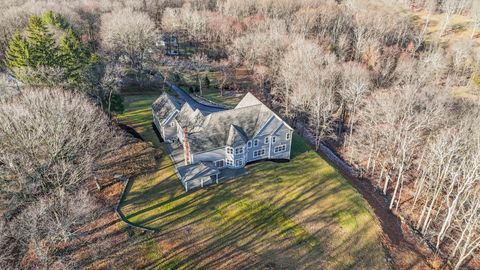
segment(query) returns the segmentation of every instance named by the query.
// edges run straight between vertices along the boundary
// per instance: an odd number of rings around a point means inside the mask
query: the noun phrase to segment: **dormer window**
[[[267,137],[269,136],[265,137],[264,143],[267,144],[269,143],[269,137]]]

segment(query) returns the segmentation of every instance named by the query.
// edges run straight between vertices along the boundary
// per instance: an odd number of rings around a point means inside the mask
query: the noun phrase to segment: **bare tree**
[[[323,52],[319,46],[312,42],[301,39],[293,44],[291,50],[287,52],[281,62],[278,76],[279,86],[276,93],[278,97],[282,100],[285,115],[288,117],[292,116],[292,111],[299,107],[304,107],[307,102],[311,97],[310,95],[314,93],[320,86],[318,76],[321,69],[335,61],[335,56]]]
[[[441,27],[439,31],[439,36],[442,37],[445,33],[454,14],[463,12],[469,3],[467,2],[469,1],[461,0],[443,0],[440,7],[443,12],[443,19]]]
[[[0,202],[0,208],[12,214],[16,213],[23,205],[40,196],[47,194],[53,188],[65,188],[74,187],[89,178],[94,171],[94,161],[118,142],[117,136],[113,134],[108,124],[108,119],[83,96],[57,90],[41,89],[22,90],[21,94],[0,102],[0,188],[2,192]]]
[[[471,38],[473,39],[475,36],[477,32],[477,31],[480,27],[480,2],[478,1],[472,1],[472,5],[470,11],[470,16],[472,19],[472,29]]]
[[[117,147],[122,137],[115,135],[109,124],[109,120],[85,95],[52,89],[22,89],[21,93],[0,101],[0,213],[4,222],[0,226],[8,230],[0,233],[2,254],[13,254],[8,250],[15,246],[14,258],[8,259],[0,257],[0,265],[9,265],[5,269],[18,268],[20,262],[40,265],[45,269],[68,264],[68,260],[59,257],[58,244],[73,239],[77,227],[90,220],[97,208],[95,201],[88,193],[84,187],[85,182],[91,178],[96,169],[96,162],[107,152]],[[35,254],[36,260],[25,261],[21,258]]]
[[[142,72],[151,58],[151,51],[155,43],[156,31],[154,22],[147,14],[129,9],[121,9],[103,15],[100,33],[102,40],[102,45],[105,50],[116,58],[123,60],[128,63],[131,68],[136,71],[138,75],[142,76]]]
[[[363,103],[364,99],[371,87],[370,79],[370,75],[367,69],[361,65],[353,63],[345,63],[343,66],[343,75],[341,79],[341,85],[338,91],[342,100],[342,105],[344,113],[342,113],[343,117],[343,123],[348,118],[349,137],[353,136],[352,135],[354,122],[356,121],[357,108]]]

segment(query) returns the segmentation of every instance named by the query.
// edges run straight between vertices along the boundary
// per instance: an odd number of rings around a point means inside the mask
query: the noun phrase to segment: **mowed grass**
[[[143,262],[153,269],[384,269],[388,268],[379,238],[380,228],[363,199],[338,172],[311,150],[298,136],[294,136],[292,160],[286,163],[260,162],[248,166],[249,175],[219,185],[186,193],[176,177],[173,165],[167,155],[163,155],[158,171],[141,176],[133,180],[121,205],[121,210],[130,221],[159,231],[155,236],[143,242],[136,249]],[[121,117],[148,139],[155,136],[151,127],[150,105],[157,96],[126,96],[127,110]]]
[[[151,110],[151,106],[155,100],[159,97],[161,93],[156,94],[150,93],[152,94],[132,95],[124,95],[124,101],[125,109],[124,113],[117,115],[116,118],[127,125],[135,129],[142,137],[146,141],[152,142],[154,146],[158,147],[160,146],[160,142],[153,129],[152,124],[153,120]]]

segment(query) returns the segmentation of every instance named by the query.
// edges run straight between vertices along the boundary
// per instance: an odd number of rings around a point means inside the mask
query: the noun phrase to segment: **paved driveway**
[[[224,108],[218,107],[202,103],[193,98],[185,91],[179,87],[169,81],[165,81],[165,84],[175,91],[179,96],[181,98],[191,106],[194,110],[198,108],[200,110],[204,112],[209,113],[217,112],[227,110]]]

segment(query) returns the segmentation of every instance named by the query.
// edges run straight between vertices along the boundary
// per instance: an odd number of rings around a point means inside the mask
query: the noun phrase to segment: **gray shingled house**
[[[293,129],[284,121],[250,93],[245,96],[235,108],[217,112],[205,112],[198,109],[194,110],[188,102],[182,103],[174,97],[164,93],[153,103],[152,110],[154,123],[164,140],[180,146],[183,151],[184,165],[177,168],[184,186],[187,191],[192,188],[199,187],[218,181],[218,175],[225,169],[243,168],[249,162],[266,159],[290,159],[292,135]]]

